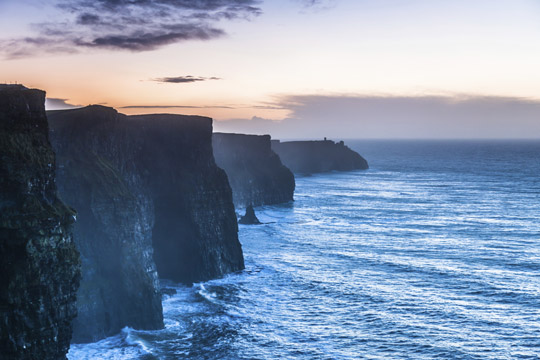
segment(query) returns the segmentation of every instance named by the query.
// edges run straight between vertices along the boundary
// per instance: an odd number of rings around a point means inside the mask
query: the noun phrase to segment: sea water
[[[176,288],[178,294],[164,297],[165,329],[158,331],[138,331],[127,328],[116,336],[92,344],[72,345],[68,359],[540,359],[540,142],[472,142],[353,141],[348,144],[368,159],[371,168],[367,171],[335,172],[297,178],[294,203],[256,208],[257,215],[264,224],[255,226],[240,225],[239,233],[246,261],[246,270],[220,279],[188,286],[168,285]]]

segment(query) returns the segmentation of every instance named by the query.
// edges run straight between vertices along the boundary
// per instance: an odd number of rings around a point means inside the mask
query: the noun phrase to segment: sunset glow
[[[540,33],[540,6],[535,0],[457,1],[387,0],[362,2],[347,0],[307,2],[288,0],[269,2],[248,1],[258,11],[248,10],[232,20],[222,18],[210,24],[224,34],[206,40],[190,39],[143,49],[133,49],[74,45],[61,37],[76,36],[85,29],[57,27],[66,33],[53,38],[55,43],[30,47],[25,38],[39,39],[42,31],[69,19],[72,23],[76,14],[54,6],[65,2],[18,1],[8,0],[0,4],[2,40],[0,47],[3,56],[0,81],[8,83],[16,82],[46,90],[49,98],[62,99],[69,105],[105,104],[128,114],[158,112],[207,115],[218,120],[262,118],[280,120],[292,115],[292,110],[280,101],[283,97],[303,95],[332,96],[403,96],[410,97],[436,95],[451,96],[462,95],[515,97],[540,100],[540,73],[536,70],[540,59],[540,44],[537,40]],[[192,77],[202,80],[189,82],[161,82],[156,80],[175,77]],[[158,24],[161,19],[150,19]]]

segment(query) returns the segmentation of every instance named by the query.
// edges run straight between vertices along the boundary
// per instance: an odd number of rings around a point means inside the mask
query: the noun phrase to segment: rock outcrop
[[[249,205],[258,206],[282,203],[292,201],[295,187],[294,175],[287,167],[283,165],[279,157],[271,148],[271,139],[269,135],[260,136],[256,135],[233,134],[225,133],[213,133],[213,139],[214,155],[218,166],[224,169],[227,174],[233,193],[233,199],[236,206],[243,207]]]
[[[257,225],[262,223],[259,220],[256,216],[254,209],[252,205],[250,205],[246,208],[245,215],[240,218],[239,222],[240,224],[251,225]]]
[[[126,116],[106,107],[92,106],[86,108],[50,112],[53,144],[59,156],[59,191],[64,200],[79,209],[79,222],[75,229],[76,240],[83,258],[83,274],[78,304],[80,314],[75,323],[75,341],[89,341],[115,333],[127,325],[141,329],[154,329],[162,326],[160,295],[157,273],[160,277],[186,283],[208,280],[244,268],[243,257],[237,234],[237,226],[231,191],[226,175],[214,162],[211,142],[212,120],[208,118],[173,115]],[[85,327],[92,317],[98,320],[94,327]]]
[[[79,255],[72,240],[71,227],[75,217],[75,212],[62,203],[56,195],[55,174],[55,156],[48,140],[48,124],[44,106],[45,92],[38,90],[31,90],[21,86],[0,85],[0,92],[0,358],[5,359],[63,359],[68,350],[71,337],[71,322],[76,314],[75,300],[80,274],[80,264]]]
[[[326,140],[319,141],[301,141],[281,142],[278,140],[272,140],[272,148],[280,157],[283,163],[295,173],[302,174],[307,174],[332,171],[334,170],[341,171],[361,170],[368,169],[368,163],[363,157],[345,145],[343,141],[336,143],[330,140]]]

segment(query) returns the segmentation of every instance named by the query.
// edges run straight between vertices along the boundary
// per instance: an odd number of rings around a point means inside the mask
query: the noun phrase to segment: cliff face
[[[153,242],[157,267],[161,277],[187,283],[202,281],[221,276],[227,273],[243,269],[244,265],[242,250],[238,238],[238,231],[231,190],[225,172],[215,164],[212,147],[212,119],[203,117],[171,115],[128,116],[129,125],[135,132],[140,142],[136,160],[143,172],[154,203],[155,213],[155,224],[153,230]]]
[[[278,140],[272,140],[272,148],[279,156],[285,165],[295,173],[308,174],[336,170],[340,171],[361,170],[368,168],[368,163],[364,158],[341,142],[337,143],[329,140],[317,141],[303,141],[281,142]]]
[[[2,359],[63,359],[68,351],[71,334],[71,322],[76,314],[75,302],[80,273],[79,255],[72,240],[71,229],[75,213],[61,202],[56,196],[55,175],[55,157],[48,139],[48,125],[44,107],[45,93],[38,90],[30,90],[20,86],[5,86],[0,86],[0,352]]]
[[[239,134],[213,133],[213,140],[214,155],[218,166],[224,169],[227,174],[232,188],[234,203],[238,206],[246,206],[251,205],[255,206],[280,203],[292,201],[295,187],[294,175],[287,167],[283,165],[279,157],[271,148],[271,142],[269,134],[263,136]]]
[[[75,323],[74,340],[89,341],[116,333],[125,325],[141,329],[154,329],[163,325],[157,273],[162,277],[185,283],[207,280],[243,268],[242,250],[237,236],[237,227],[231,192],[225,173],[215,165],[211,143],[212,124],[209,118],[168,115],[125,116],[110,108],[91,106],[87,108],[50,112],[53,144],[59,156],[59,188],[61,196],[80,211],[74,234],[83,259],[83,276],[78,300],[79,316]]]
[[[58,179],[59,193],[64,201],[78,210],[78,220],[74,228],[74,237],[82,259],[83,276],[77,298],[78,315],[74,323],[73,343],[93,341],[118,333],[123,327],[128,326],[138,329],[157,329],[163,327],[162,309],[159,282],[152,249],[153,205],[131,154],[136,149],[128,140],[128,132],[120,125],[122,116],[112,109],[101,107],[88,108],[49,113],[52,143],[58,156]]]

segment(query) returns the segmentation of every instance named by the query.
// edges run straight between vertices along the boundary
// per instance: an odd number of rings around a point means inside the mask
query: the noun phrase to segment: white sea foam
[[[126,327],[118,335],[110,337],[94,343],[86,344],[72,344],[67,356],[69,360],[114,360],[137,359],[151,353],[146,344],[132,335],[132,329]]]

